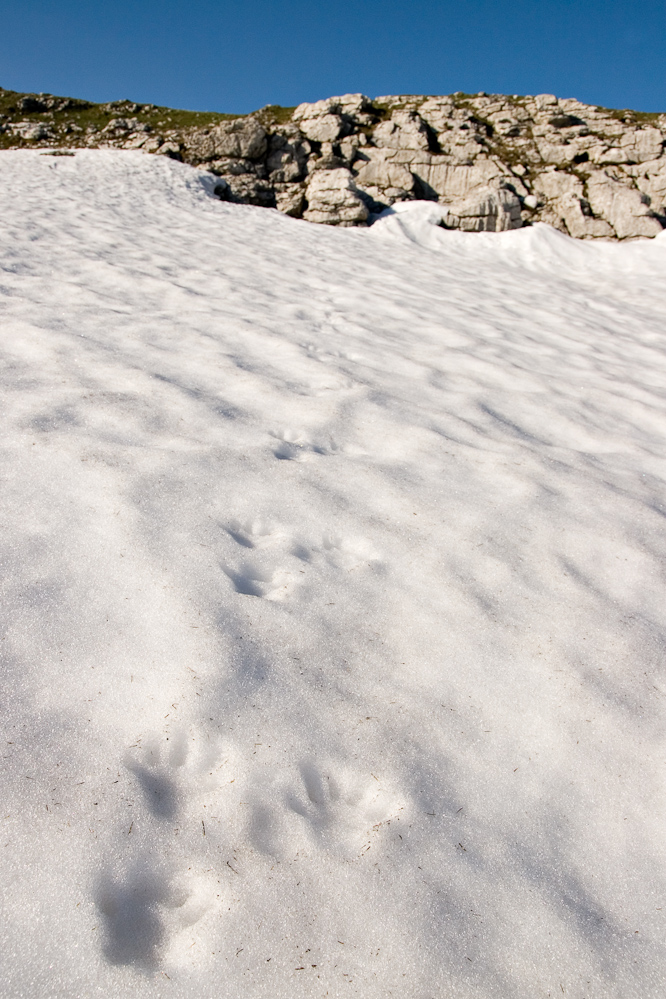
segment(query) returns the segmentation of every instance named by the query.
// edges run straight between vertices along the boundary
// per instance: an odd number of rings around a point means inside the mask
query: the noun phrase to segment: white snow
[[[664,566],[666,237],[623,245],[575,242],[543,226],[496,235],[451,233],[435,226],[428,205],[403,206],[367,230],[335,230],[212,199],[208,179],[168,159],[124,152],[81,151],[71,158],[16,151],[0,153],[2,628],[2,897],[0,993],[8,999],[194,999],[344,997],[419,999],[662,998],[666,985]]]

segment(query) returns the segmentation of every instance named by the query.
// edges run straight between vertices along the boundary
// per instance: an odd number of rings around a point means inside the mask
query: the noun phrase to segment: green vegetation
[[[115,119],[132,119],[146,127],[142,130],[160,134],[186,131],[194,127],[205,127],[242,116],[221,113],[181,110],[147,104],[141,105],[126,99],[103,104],[45,94],[26,94],[0,89],[0,128],[4,129],[0,134],[0,148],[32,144],[31,140],[23,138],[7,126],[19,123],[27,123],[42,126],[50,132],[59,145],[70,146],[81,145],[84,138],[101,132]]]
[[[252,116],[261,122],[264,127],[269,130],[273,127],[282,125],[291,120],[294,111],[297,107],[285,107],[278,105],[268,105],[252,113]]]
[[[659,120],[664,114],[656,112],[644,112],[634,111],[630,109],[610,109],[600,106],[596,106],[597,111],[609,117],[622,122],[631,123],[635,122],[646,123],[650,123]]]

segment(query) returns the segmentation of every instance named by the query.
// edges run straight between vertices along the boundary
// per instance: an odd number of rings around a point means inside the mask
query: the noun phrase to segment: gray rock
[[[350,171],[344,168],[327,170],[318,170],[313,173],[307,185],[306,195],[308,206],[303,215],[305,220],[332,225],[352,225],[365,222],[368,217],[368,209],[361,198],[353,177]]]
[[[255,160],[263,157],[267,150],[267,133],[263,126],[251,116],[221,123],[213,128],[205,130],[194,130],[187,135],[186,145],[189,157],[196,162],[206,162],[226,157]]]
[[[276,202],[276,196],[272,185],[266,181],[249,174],[242,174],[238,175],[228,175],[221,178],[217,186],[219,190],[218,196],[223,200],[235,203],[275,208]]]
[[[164,141],[158,148],[156,152],[167,157],[178,160],[182,160],[182,154],[180,144],[172,141]]]
[[[654,236],[663,230],[661,224],[651,211],[645,195],[638,190],[625,184],[605,171],[595,171],[587,181],[587,195],[591,208],[595,215],[608,221],[619,239],[633,238],[637,236]]]
[[[27,121],[27,122],[12,123],[8,127],[12,134],[17,135],[26,140],[35,141],[39,141],[52,138],[53,132],[44,124]]]
[[[633,178],[637,188],[648,200],[651,210],[662,218],[666,217],[666,157],[662,156],[660,159],[643,163],[639,165],[628,168],[627,174]]]
[[[396,188],[411,191],[414,186],[414,178],[408,166],[404,163],[396,161],[395,151],[384,149],[367,148],[359,151],[359,156],[355,164],[357,169],[356,180],[358,186],[364,189],[369,188]]]
[[[393,112],[390,119],[382,122],[374,129],[373,140],[376,146],[381,148],[422,150],[428,151],[430,144],[428,129],[420,115],[413,111],[405,110],[398,110]]]
[[[301,130],[306,137],[310,140],[318,142],[328,142],[333,143],[346,131],[344,122],[340,115],[332,114],[324,114],[316,117],[303,119],[299,122]]]
[[[558,105],[558,100],[556,96],[551,94],[541,94],[535,96],[534,101],[538,110],[543,110],[551,108]]]
[[[213,173],[221,177],[232,176],[239,176],[245,174],[262,177],[265,171],[262,165],[248,159],[227,157],[212,161],[207,164],[208,169]]]
[[[301,218],[306,204],[306,193],[304,184],[297,184],[289,183],[287,184],[274,184],[275,190],[276,207],[278,211],[292,217]]]
[[[288,138],[283,135],[275,134],[270,137],[268,155],[266,161],[266,168],[273,183],[278,184],[293,183],[299,181],[303,176],[308,157],[311,152],[310,143],[293,137]]]
[[[498,232],[518,228],[522,225],[520,201],[512,191],[502,188],[496,189],[484,188],[465,200],[444,206],[442,223],[445,228],[455,229],[471,232]]]

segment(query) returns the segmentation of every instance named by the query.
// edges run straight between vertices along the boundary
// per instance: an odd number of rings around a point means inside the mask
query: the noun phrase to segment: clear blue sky
[[[0,0],[0,87],[23,91],[43,91],[101,101],[120,98],[193,109],[244,113],[270,103],[291,105],[349,91],[369,94],[475,92],[532,93],[549,92],[607,106],[666,111],[666,0],[499,0],[362,0],[341,2],[192,0]]]

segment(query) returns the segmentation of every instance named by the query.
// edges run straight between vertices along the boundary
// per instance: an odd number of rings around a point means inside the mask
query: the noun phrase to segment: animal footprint
[[[168,741],[155,738],[148,741],[137,755],[128,754],[124,764],[136,777],[142,789],[148,809],[156,818],[169,820],[175,818],[186,798],[210,789],[214,784],[214,770],[218,762],[217,747],[213,744],[195,747],[182,731],[170,736]]]
[[[373,547],[366,541],[362,539],[350,539],[334,534],[326,534],[322,536],[321,542],[310,547],[308,544],[297,542],[292,546],[292,554],[303,561],[310,562],[322,556],[334,567],[350,572],[363,566],[370,566],[376,570],[381,567],[382,563]]]
[[[293,589],[293,580],[291,574],[282,570],[273,570],[246,563],[238,570],[224,569],[238,593],[276,601],[283,599]]]
[[[302,431],[285,430],[272,434],[280,442],[273,452],[275,457],[281,460],[289,460],[302,461],[307,460],[310,452],[310,445]]]
[[[234,519],[227,525],[227,531],[238,544],[251,549],[264,548],[280,540],[283,536],[283,532],[271,524],[260,519],[255,519],[243,522]]]
[[[287,806],[306,823],[311,838],[329,849],[346,852],[359,850],[367,840],[368,833],[396,813],[400,807],[394,798],[376,777],[318,768],[313,762],[305,762],[300,769],[302,788],[287,795]]]
[[[363,539],[352,539],[333,534],[326,534],[322,536],[321,551],[330,563],[339,568],[344,569],[349,572],[364,565],[379,565],[380,561],[373,547]]]
[[[182,880],[175,880],[169,871],[139,860],[119,877],[107,875],[101,880],[96,893],[96,902],[104,921],[103,953],[109,962],[116,965],[131,965],[148,970],[154,968],[165,956],[173,940],[180,932],[198,922],[208,908],[208,900],[204,885],[188,885]]]

